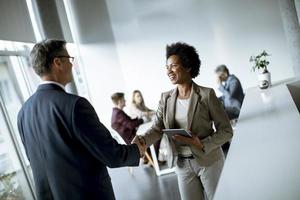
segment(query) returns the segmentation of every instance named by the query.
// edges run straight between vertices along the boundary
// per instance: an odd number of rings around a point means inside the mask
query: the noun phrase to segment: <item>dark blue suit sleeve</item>
[[[117,143],[112,137],[110,133],[106,127],[100,122],[96,113],[93,107],[87,100],[83,98],[79,98],[76,103],[74,108],[73,115],[73,125],[75,136],[85,147],[93,156],[105,165],[111,168],[125,166],[138,166],[140,157],[138,148],[136,144],[128,145],[122,145]]]

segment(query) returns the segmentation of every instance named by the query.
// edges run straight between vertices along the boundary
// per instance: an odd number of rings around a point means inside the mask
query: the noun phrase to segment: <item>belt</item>
[[[194,159],[194,156],[192,155],[186,156],[188,155],[178,155],[178,158],[183,159]]]

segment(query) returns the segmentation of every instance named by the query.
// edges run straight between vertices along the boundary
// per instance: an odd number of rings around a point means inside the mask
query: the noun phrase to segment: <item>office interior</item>
[[[22,105],[36,89],[40,81],[30,65],[29,53],[35,43],[47,38],[66,39],[68,52],[76,58],[73,69],[73,82],[67,85],[67,91],[87,98],[93,105],[102,123],[113,132],[110,126],[111,114],[113,105],[110,98],[113,92],[124,92],[128,106],[132,97],[132,90],[141,90],[148,108],[156,109],[162,92],[175,88],[167,77],[165,67],[166,63],[165,52],[166,45],[179,41],[193,45],[198,51],[201,61],[200,75],[193,80],[198,84],[213,88],[218,92],[214,70],[220,64],[227,65],[231,73],[239,77],[245,92],[245,99],[217,189],[214,199],[300,199],[300,177],[297,172],[300,166],[298,141],[300,130],[299,116],[300,100],[300,0],[169,0],[130,0],[124,1],[109,0],[0,0],[0,141],[0,199],[36,199],[34,195],[34,186],[30,166],[19,136],[16,121],[18,112]],[[163,174],[154,167],[140,166],[132,168],[109,169],[115,193],[117,199],[180,199],[176,176],[172,169]],[[250,56],[258,54],[264,50],[269,53],[270,64],[268,68],[271,73],[272,86],[264,90],[259,89],[258,84],[257,72],[251,71],[252,65],[249,61]]]

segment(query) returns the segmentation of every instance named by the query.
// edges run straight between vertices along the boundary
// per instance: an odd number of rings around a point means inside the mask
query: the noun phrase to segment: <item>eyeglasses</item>
[[[74,60],[75,58],[71,56],[57,56],[55,57],[62,58],[68,58],[70,62],[74,62]]]

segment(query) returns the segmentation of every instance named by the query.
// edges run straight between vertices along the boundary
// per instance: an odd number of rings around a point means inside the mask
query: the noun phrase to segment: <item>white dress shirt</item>
[[[47,84],[53,84],[57,85],[63,89],[65,92],[65,86],[57,82],[53,81],[43,81],[38,85]]]

